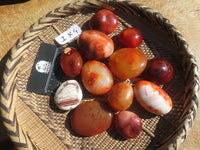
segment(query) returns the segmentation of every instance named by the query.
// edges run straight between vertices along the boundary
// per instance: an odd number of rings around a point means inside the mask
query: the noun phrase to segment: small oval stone
[[[59,86],[59,87],[56,92],[54,97],[55,103],[58,107],[59,109],[64,110],[69,110],[73,109],[79,105],[81,101],[83,96],[81,87],[80,87],[79,83],[75,80],[68,80],[64,82]]]
[[[130,139],[135,138],[141,133],[142,129],[142,122],[139,116],[136,114],[130,111],[121,111],[115,116],[114,120],[114,124],[116,129],[120,135],[127,139]]]
[[[111,88],[113,84],[113,78],[112,74],[108,68],[105,64],[99,61],[94,60],[90,60],[85,63],[82,69],[81,76],[82,81],[85,88],[91,93],[97,95],[102,95],[107,93]]]

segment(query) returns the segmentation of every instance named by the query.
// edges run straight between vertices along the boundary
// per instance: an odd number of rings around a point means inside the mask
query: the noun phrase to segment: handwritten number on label
[[[72,32],[70,32],[68,33],[69,37],[72,37],[73,33],[72,35]]]
[[[67,39],[66,40],[64,36],[61,36],[62,42],[65,42]]]
[[[77,29],[73,29],[73,32],[78,34],[78,30]]]

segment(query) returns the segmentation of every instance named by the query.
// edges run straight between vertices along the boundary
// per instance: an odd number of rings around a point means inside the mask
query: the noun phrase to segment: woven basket
[[[169,20],[165,18],[159,13],[154,11],[148,7],[129,1],[106,1],[83,0],[68,4],[66,6],[56,9],[40,19],[30,27],[16,43],[13,47],[10,55],[5,66],[2,83],[1,96],[1,114],[9,135],[15,145],[19,149],[43,149],[47,150],[76,149],[91,149],[95,150],[110,149],[131,149],[135,150],[152,149],[178,149],[181,143],[184,141],[189,129],[196,114],[198,103],[198,91],[199,87],[196,62],[189,49],[188,45],[185,40],[176,28],[170,24]],[[55,107],[50,96],[42,95],[26,91],[27,82],[31,73],[32,67],[41,43],[43,42],[55,45],[54,38],[66,30],[75,23],[79,25],[84,30],[89,29],[88,25],[88,21],[95,12],[103,8],[111,9],[117,16],[119,20],[119,25],[116,31],[109,36],[115,40],[116,35],[123,29],[129,27],[136,27],[144,34],[144,40],[142,44],[139,48],[146,54],[149,59],[158,56],[167,59],[173,66],[175,71],[173,80],[162,88],[172,97],[173,105],[173,109],[169,114],[162,116],[152,114],[146,111],[135,101],[130,109],[136,113],[142,118],[143,128],[142,132],[137,138],[129,140],[124,140],[118,135],[113,127],[101,134],[90,137],[80,137],[75,135],[70,126],[70,111],[64,112],[58,111]]]

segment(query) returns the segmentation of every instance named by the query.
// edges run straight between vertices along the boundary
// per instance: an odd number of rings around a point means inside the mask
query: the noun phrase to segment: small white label
[[[73,24],[69,29],[61,34],[54,39],[61,45],[63,45],[67,43],[73,39],[77,36],[78,36],[80,35],[82,31],[78,25],[77,24]]]

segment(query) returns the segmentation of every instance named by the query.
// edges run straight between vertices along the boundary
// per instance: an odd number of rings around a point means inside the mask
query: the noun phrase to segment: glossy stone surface
[[[85,30],[87,31],[83,31],[79,37],[78,42],[78,48],[82,55],[88,59],[92,59],[99,60],[104,59],[108,57],[113,53],[114,49],[114,44],[111,38],[110,38],[105,34],[99,31],[93,30]]]
[[[134,78],[140,75],[144,70],[146,66],[147,62],[147,57],[141,50],[134,48],[124,48],[117,50],[110,56],[109,61],[109,65],[108,65],[112,73],[119,78],[124,79],[129,79]]]
[[[83,136],[92,136],[104,132],[109,128],[112,123],[113,118],[113,114],[111,110],[104,104],[97,101],[86,101],[81,104],[76,108],[71,117],[71,125],[74,131],[79,134]]]
[[[134,93],[137,100],[141,106],[150,112],[159,115],[164,115],[170,112],[172,108],[172,101],[169,95],[162,89],[157,85],[151,82],[143,80],[142,80],[138,82],[137,82],[134,87]]]
[[[120,112],[115,116],[114,120],[114,124],[116,129],[120,135],[127,139],[130,139],[135,138],[141,133],[142,129],[142,124],[141,120],[138,115],[130,111],[122,111]]]
[[[83,95],[82,90],[79,84],[76,80],[68,80],[64,82],[63,82],[59,87],[56,92],[54,98],[55,103],[58,107],[59,109],[64,110],[69,110],[73,109],[79,105],[82,99]]]
[[[61,67],[63,71],[65,74],[66,75],[70,77],[74,77],[80,74],[83,64],[82,56],[80,54],[75,48],[67,47],[69,48],[65,48],[61,54],[60,61]]]
[[[118,20],[114,13],[109,10],[103,9],[101,10],[100,10],[90,19],[89,24],[91,29],[100,31],[106,34],[110,34],[110,33],[114,32],[118,25]]]
[[[174,73],[174,70],[171,64],[166,60],[162,58],[157,57],[155,58],[154,58],[148,61],[147,66],[144,72],[144,75],[145,79],[149,80],[158,84],[165,84],[171,81],[173,77]]]
[[[111,89],[108,94],[108,102],[112,109],[114,109],[116,111],[120,111],[125,110],[130,107],[131,103],[132,105],[133,97],[134,97],[133,90],[132,86],[127,83],[123,82],[118,82],[120,83],[115,84]]]
[[[141,32],[138,29],[134,28],[127,28],[123,30],[122,30],[119,35],[119,41],[124,47],[128,47],[133,48],[140,46],[143,40],[143,36]]]
[[[81,76],[82,81],[85,88],[90,92],[97,95],[101,95],[107,93],[111,88],[113,84],[113,78],[112,74],[108,68],[104,63],[98,61],[90,60],[92,61],[87,61],[84,65],[82,69]]]

